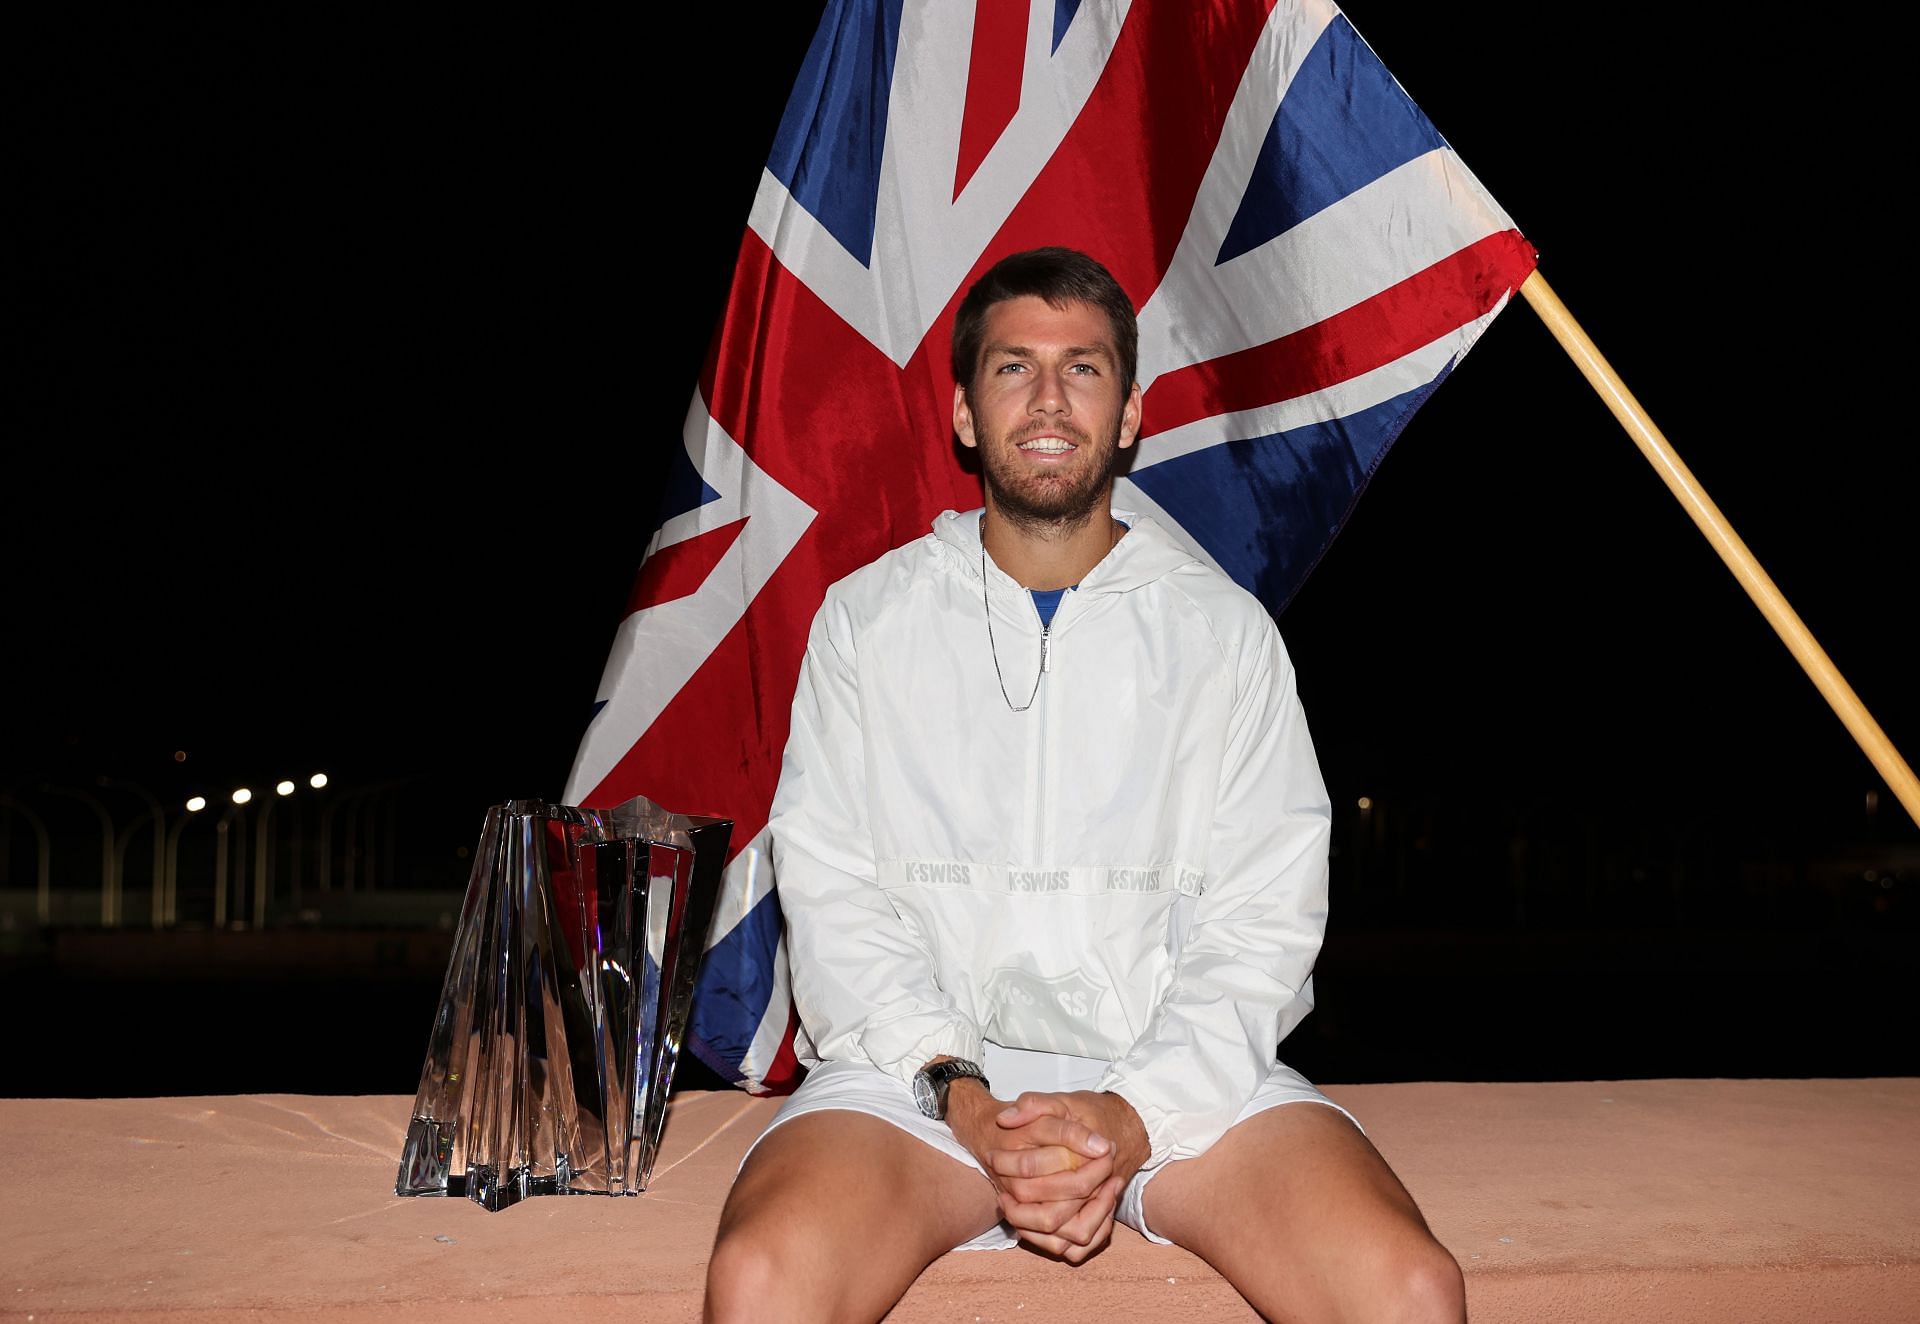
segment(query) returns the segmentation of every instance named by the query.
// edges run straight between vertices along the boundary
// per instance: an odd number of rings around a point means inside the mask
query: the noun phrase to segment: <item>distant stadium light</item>
[[[328,778],[326,774],[322,772],[316,772],[309,779],[309,786],[313,789],[322,789],[328,785]]]
[[[191,813],[198,813],[206,807],[207,802],[205,796],[195,795],[186,802],[186,809]]]
[[[278,795],[284,797],[293,794],[296,788],[295,783],[290,780],[281,780],[276,785],[275,790]]]
[[[253,798],[250,788],[242,787],[233,791],[231,798],[233,803],[237,805],[247,804]]]

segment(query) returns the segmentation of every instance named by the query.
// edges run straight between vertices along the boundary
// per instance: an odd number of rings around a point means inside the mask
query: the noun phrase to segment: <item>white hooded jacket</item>
[[[1224,1132],[1273,1067],[1277,1044],[1311,1008],[1311,971],[1325,928],[1330,808],[1280,636],[1258,600],[1189,554],[1150,519],[1115,512],[1132,529],[1059,605],[1049,630],[1050,667],[1041,675],[1042,628],[1028,593],[987,558],[983,604],[980,512],[944,513],[926,536],[834,584],[812,624],[769,827],[784,919],[805,1061],[865,1060],[905,1081],[941,1053],[979,1061],[983,1042],[1112,1061],[1099,1085],[1128,1099],[1151,1140],[1149,1166],[1201,1153]],[[1184,944],[1173,934],[1177,897],[1195,897]]]

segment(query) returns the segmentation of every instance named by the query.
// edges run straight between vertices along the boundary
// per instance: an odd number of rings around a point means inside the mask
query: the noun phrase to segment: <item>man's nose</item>
[[[1065,388],[1064,374],[1055,368],[1036,368],[1032,385],[1029,404],[1030,412],[1039,413],[1070,413],[1069,396]]]

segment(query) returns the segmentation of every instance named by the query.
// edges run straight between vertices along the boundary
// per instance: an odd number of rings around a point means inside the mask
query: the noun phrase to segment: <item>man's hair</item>
[[[995,264],[971,286],[956,313],[952,346],[952,368],[955,381],[968,390],[979,365],[988,312],[996,304],[1025,296],[1036,296],[1057,309],[1071,302],[1083,302],[1106,313],[1122,373],[1123,392],[1133,386],[1137,364],[1137,323],[1132,302],[1110,272],[1100,263],[1084,253],[1064,247],[1046,247],[1009,255]]]

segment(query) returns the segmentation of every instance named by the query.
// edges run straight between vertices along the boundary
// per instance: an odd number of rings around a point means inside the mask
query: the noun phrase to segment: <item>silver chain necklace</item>
[[[1044,624],[1041,639],[1041,658],[1040,667],[1026,703],[1016,706],[1007,693],[1005,681],[997,656],[997,649],[991,625],[991,610],[987,594],[986,561],[987,555],[984,543],[984,526],[982,532],[981,572],[983,591],[983,607],[986,613],[990,652],[1003,697],[1010,710],[1016,713],[1026,712],[1033,704],[1041,678],[1050,666],[1050,631]]]
[[[1034,702],[1041,679],[1050,669],[1050,623],[1043,623],[1041,638],[1040,664],[1027,701],[1020,705],[1015,706],[1007,692],[1005,680],[997,656],[997,647],[992,630],[986,566],[987,558],[984,536],[985,515],[983,511],[980,522],[982,596],[989,638],[990,652],[1003,698],[1012,712],[1019,713],[1029,710]],[[1117,530],[1113,530],[1109,550],[1117,543],[1119,535]]]

